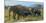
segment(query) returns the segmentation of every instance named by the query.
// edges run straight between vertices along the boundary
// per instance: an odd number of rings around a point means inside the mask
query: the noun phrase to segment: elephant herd
[[[17,19],[15,17],[17,13],[19,17],[19,15],[22,15],[24,17],[25,16],[29,16],[27,15],[33,16],[31,15],[36,16],[41,16],[41,11],[40,10],[31,8],[29,11],[29,8],[18,6],[12,6],[9,10],[9,18],[11,15],[10,14],[12,10],[13,12],[13,19]]]

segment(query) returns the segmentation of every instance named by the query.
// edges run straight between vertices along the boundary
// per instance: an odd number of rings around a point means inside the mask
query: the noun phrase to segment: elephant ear
[[[19,14],[20,14],[20,10],[16,10],[16,13]]]
[[[17,11],[16,9],[16,13],[19,14],[20,14],[18,9]]]

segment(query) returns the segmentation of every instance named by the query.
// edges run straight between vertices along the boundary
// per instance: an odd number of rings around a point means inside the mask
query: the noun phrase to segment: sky
[[[41,0],[32,0],[34,1],[30,0],[25,1],[27,0],[5,0],[5,5],[8,6],[20,5],[27,6],[33,6],[35,4],[43,4],[39,2]],[[33,2],[36,1],[36,3]],[[24,2],[23,3],[23,1],[24,1]],[[30,2],[29,3],[29,1],[30,1]],[[37,3],[38,2],[40,3]]]

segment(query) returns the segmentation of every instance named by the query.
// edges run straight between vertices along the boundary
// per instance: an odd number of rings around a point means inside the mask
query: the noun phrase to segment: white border
[[[4,0],[0,0],[0,23],[4,23]],[[46,23],[46,4],[44,0],[44,21],[35,21],[31,22],[33,21],[29,22],[17,22],[20,23]]]
[[[0,23],[4,23],[4,0],[0,0]]]

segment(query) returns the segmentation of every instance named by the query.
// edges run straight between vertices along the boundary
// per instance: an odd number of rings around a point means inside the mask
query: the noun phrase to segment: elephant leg
[[[22,19],[24,19],[24,15],[23,14]]]
[[[16,20],[19,20],[19,14],[16,14]]]
[[[15,17],[16,15],[14,11],[13,14],[13,18],[15,21],[16,18]]]
[[[38,12],[38,16],[41,16],[40,12],[39,14]]]
[[[10,12],[12,11],[9,11],[9,21],[10,19]]]

